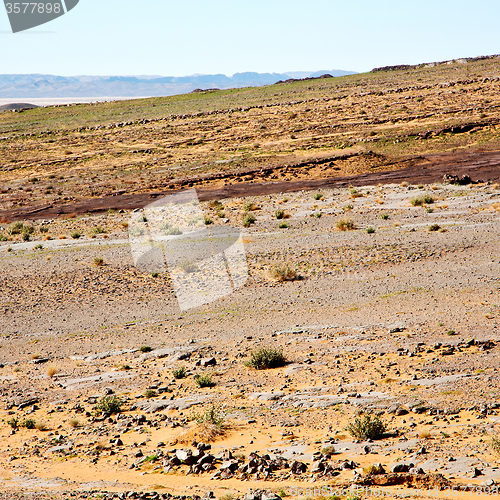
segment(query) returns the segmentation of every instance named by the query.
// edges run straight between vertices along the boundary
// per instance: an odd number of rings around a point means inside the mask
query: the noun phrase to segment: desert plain
[[[500,83],[498,57],[378,71],[362,75],[283,83],[261,89],[207,91],[171,98],[43,108],[0,114],[1,151],[0,240],[2,330],[0,334],[0,498],[204,498],[264,500],[279,498],[461,497],[497,497],[500,480],[500,376],[500,190],[498,90]],[[190,310],[180,310],[169,272],[146,272],[135,266],[130,247],[130,222],[140,209],[157,199],[188,188],[197,190],[206,228],[238,228],[248,268],[246,283],[223,298]],[[278,366],[259,365],[255,357],[266,352]],[[196,276],[195,267],[183,271]]]

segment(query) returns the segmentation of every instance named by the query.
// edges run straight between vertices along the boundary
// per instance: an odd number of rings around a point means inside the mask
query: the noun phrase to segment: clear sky
[[[54,21],[27,32],[12,34],[5,9],[0,3],[0,73],[46,73],[64,75],[151,75],[176,76],[219,73],[230,74],[246,71],[269,72],[340,69],[363,72],[378,66],[437,61],[456,58],[500,53],[500,0],[180,0],[82,0],[71,12]]]

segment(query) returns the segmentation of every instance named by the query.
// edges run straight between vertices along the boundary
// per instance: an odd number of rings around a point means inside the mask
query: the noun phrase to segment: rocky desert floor
[[[208,225],[240,228],[249,269],[245,285],[215,302],[181,312],[168,273],[141,273],[134,265],[128,239],[129,211],[0,224],[0,310],[3,316],[0,337],[0,498],[165,498],[176,497],[269,500],[279,497],[317,497],[368,498],[376,487],[387,497],[418,496],[448,498],[498,497],[500,457],[497,452],[500,423],[500,188],[492,183],[412,185],[401,183],[226,199],[201,203]],[[379,439],[359,440],[345,428],[364,416],[379,417],[387,427]],[[252,353],[263,347],[282,349],[286,365],[258,371],[245,365]],[[220,418],[218,428],[200,423],[202,415]],[[201,375],[212,379],[212,387],[197,387]],[[117,413],[104,406],[104,402],[122,402]],[[287,280],[275,273],[286,265],[291,272]],[[241,223],[246,214],[256,219],[246,228]]]

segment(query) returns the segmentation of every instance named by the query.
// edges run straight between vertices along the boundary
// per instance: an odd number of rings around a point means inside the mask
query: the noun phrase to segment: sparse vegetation
[[[497,436],[493,436],[491,440],[491,447],[495,453],[499,454],[500,456],[500,436],[496,435]]]
[[[314,200],[318,201],[322,199],[323,198],[323,194],[321,193],[315,193],[313,196]]]
[[[51,365],[47,367],[47,375],[51,378],[53,378],[58,372],[59,371],[57,367],[53,365]]]
[[[336,226],[339,231],[347,231],[356,229],[354,224],[351,220],[347,219],[341,219],[336,222]]]
[[[381,219],[386,220],[390,219],[389,218],[389,214],[385,213],[381,214]]]
[[[35,429],[36,427],[36,421],[33,419],[27,419],[23,421],[22,426],[26,428],[27,429]]]
[[[353,422],[348,425],[346,429],[352,436],[363,441],[380,439],[385,433],[387,429],[386,424],[382,421],[380,417],[369,414],[365,414],[356,418]]]
[[[157,392],[155,390],[151,389],[147,389],[144,394],[145,398],[149,399],[154,397],[157,396]]]
[[[433,224],[429,226],[428,229],[429,232],[435,232],[440,230],[442,228],[437,224]]]
[[[279,282],[292,281],[297,278],[297,273],[295,269],[288,263],[283,263],[281,264],[277,264],[272,266],[270,271],[272,278]]]
[[[174,368],[172,372],[173,375],[175,379],[182,379],[186,377],[186,368],[183,366],[179,366],[181,367]]]
[[[279,220],[284,218],[285,216],[285,211],[283,210],[277,210],[275,213],[275,218]]]
[[[278,227],[281,229],[285,229],[289,228],[289,225],[285,222],[281,222],[283,223],[280,223]]]
[[[375,228],[374,228],[371,226],[367,228],[366,231],[368,234],[372,234],[375,233]]]
[[[139,348],[140,352],[145,353],[151,352],[152,350],[153,349],[149,346],[144,345]]]
[[[246,228],[250,227],[251,225],[255,223],[256,219],[252,214],[248,214],[244,216],[243,221],[243,226]]]
[[[179,264],[180,269],[184,271],[186,273],[192,273],[196,272],[199,269],[196,263],[189,259],[185,258],[180,261]]]
[[[75,239],[79,239],[81,237],[81,233],[77,231],[73,231],[73,233],[72,231],[70,235],[71,237],[71,238]]]
[[[245,362],[245,366],[259,370],[276,368],[284,366],[287,362],[286,357],[285,357],[281,348],[267,347],[263,347],[259,349],[251,352],[249,361]]]
[[[426,195],[421,195],[410,199],[410,202],[412,206],[424,206],[429,204],[433,204],[435,200],[434,197],[429,194],[424,194]]]
[[[71,418],[68,422],[71,428],[77,429],[76,428],[80,427],[80,421],[76,418]]]
[[[96,405],[95,409],[98,413],[102,413],[115,414],[120,413],[123,403],[122,399],[115,395],[108,395],[103,397],[102,397]]]
[[[369,476],[385,474],[385,470],[382,464],[372,464],[365,468],[363,468],[363,473],[365,476]]]
[[[195,384],[200,388],[212,387],[216,385],[215,384],[212,379],[212,377],[208,374],[196,374],[194,377]]]
[[[94,266],[98,267],[102,267],[104,264],[104,260],[102,257],[96,256],[93,258],[93,262]]]

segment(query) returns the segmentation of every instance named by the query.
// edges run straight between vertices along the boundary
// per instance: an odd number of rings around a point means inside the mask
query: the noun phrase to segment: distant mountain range
[[[326,70],[314,72],[291,72],[283,74],[273,73],[257,73],[251,72],[237,73],[230,77],[222,74],[208,75],[197,75],[181,77],[141,76],[81,76],[67,77],[51,75],[33,74],[22,74],[0,75],[0,98],[5,99],[66,98],[115,97],[150,97],[174,95],[188,93],[198,89],[210,89],[214,88],[223,89],[267,85],[286,80],[320,76],[326,74],[334,76],[342,76],[355,73],[350,71],[334,70]]]

